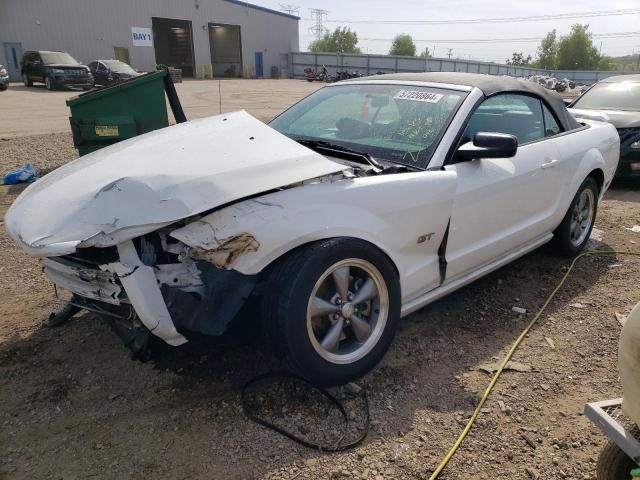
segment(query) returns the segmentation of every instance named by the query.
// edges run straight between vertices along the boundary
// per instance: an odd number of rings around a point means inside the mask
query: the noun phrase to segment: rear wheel
[[[26,87],[30,87],[34,84],[33,83],[29,78],[26,72],[23,72],[22,77],[24,86]]]
[[[631,479],[630,473],[632,469],[637,467],[634,461],[630,458],[613,442],[610,440],[600,453],[597,464],[597,480],[614,480]]]
[[[392,341],[400,314],[400,290],[398,276],[392,263],[384,254],[372,245],[355,239],[339,238],[314,243],[291,254],[273,273],[264,296],[265,326],[277,352],[284,356],[290,365],[297,373],[318,384],[341,384],[365,374],[382,358]]]
[[[554,232],[554,243],[559,253],[567,257],[575,256],[583,250],[588,241],[596,218],[598,197],[598,186],[593,177],[587,177],[582,184],[575,195],[567,212],[561,224]]]

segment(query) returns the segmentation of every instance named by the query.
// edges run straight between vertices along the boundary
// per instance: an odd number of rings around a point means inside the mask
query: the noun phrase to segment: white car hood
[[[631,128],[640,127],[640,112],[634,111],[625,111],[581,109],[570,108],[569,111],[575,118],[583,118],[604,121],[611,123],[617,128]]]
[[[252,195],[344,170],[345,166],[332,161],[286,137],[242,111],[192,121],[152,132],[102,149],[73,161],[47,175],[28,187],[16,200],[7,213],[5,223],[8,233],[26,250],[36,256],[52,256],[72,253],[77,246],[109,246],[146,233],[179,220]]]

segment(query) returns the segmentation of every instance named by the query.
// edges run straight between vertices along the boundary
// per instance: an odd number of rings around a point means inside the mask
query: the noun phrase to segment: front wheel
[[[596,476],[597,480],[612,480],[631,479],[630,473],[632,469],[638,467],[633,460],[626,455],[614,442],[609,441],[600,453],[597,464],[597,472]]]
[[[55,89],[53,82],[49,76],[46,76],[45,79],[45,86],[47,90],[52,91]]]
[[[554,232],[554,241],[556,248],[561,255],[569,257],[575,256],[583,250],[589,239],[596,217],[598,202],[598,186],[593,177],[587,177],[582,184],[575,195],[567,212],[561,224]]]
[[[313,243],[292,253],[273,272],[263,298],[263,307],[265,328],[277,351],[284,356],[294,371],[317,384],[341,384],[361,376],[374,367],[383,356],[392,342],[400,314],[400,289],[398,275],[391,261],[376,247],[363,241],[347,238],[338,238]]]

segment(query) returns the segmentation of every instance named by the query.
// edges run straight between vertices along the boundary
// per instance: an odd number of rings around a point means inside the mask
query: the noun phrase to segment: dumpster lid
[[[123,82],[113,86],[87,92],[71,98],[66,101],[67,106],[71,107],[98,99],[98,98],[107,97],[117,92],[131,88],[138,87],[143,84],[151,82],[159,79],[163,79],[168,73],[165,69],[148,73]]]

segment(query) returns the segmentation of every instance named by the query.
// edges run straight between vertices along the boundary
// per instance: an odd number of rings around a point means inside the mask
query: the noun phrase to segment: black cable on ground
[[[345,408],[339,400],[325,389],[314,384],[303,378],[287,372],[272,372],[257,376],[252,379],[243,386],[241,393],[241,402],[244,413],[249,418],[255,422],[265,427],[275,431],[296,442],[306,447],[317,450],[327,452],[339,452],[351,449],[361,444],[367,436],[370,428],[370,418],[367,395],[363,389],[361,396],[363,400],[365,408],[365,424],[361,435],[354,441],[345,444],[341,444],[348,432],[349,423],[349,417]],[[260,382],[270,379],[278,379],[276,378],[294,379],[306,385],[310,390],[317,391],[329,401],[331,405],[336,407],[344,419],[344,432],[336,442],[335,445],[322,445],[308,441],[285,429],[262,418],[249,408],[246,398],[247,391],[253,386]]]

